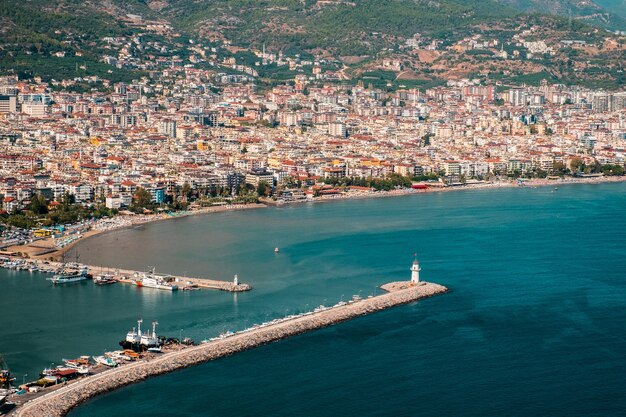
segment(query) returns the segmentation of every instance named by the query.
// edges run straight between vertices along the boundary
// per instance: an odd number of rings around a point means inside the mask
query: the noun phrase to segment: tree
[[[181,194],[184,202],[186,202],[191,195],[192,189],[192,188],[189,183],[185,182],[182,187]]]
[[[265,181],[260,181],[257,187],[257,192],[259,196],[267,196],[271,193],[271,188],[269,184]]]
[[[139,186],[136,190],[134,198],[135,198],[135,205],[140,208],[144,208],[148,207],[151,203],[152,201],[152,197],[150,193],[145,189]]]
[[[583,159],[577,158],[579,157],[575,157],[571,159],[570,163],[570,167],[571,171],[575,173],[581,171],[581,166],[582,168],[584,164],[582,160]]]
[[[40,215],[48,213],[48,208],[46,202],[46,200],[44,196],[40,194],[34,194],[31,199],[29,206],[29,210],[35,215]]]

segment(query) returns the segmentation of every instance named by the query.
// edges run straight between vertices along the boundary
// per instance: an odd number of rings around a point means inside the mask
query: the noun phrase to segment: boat
[[[161,343],[159,339],[156,334],[156,327],[159,323],[156,321],[152,321],[152,333],[142,334],[140,344],[147,348],[159,347]]]
[[[107,273],[105,274],[101,274],[96,276],[93,280],[95,285],[107,285],[116,283],[118,281],[111,274]]]
[[[77,370],[79,374],[88,374],[91,363],[88,356],[82,356],[76,359],[63,359],[64,363],[65,363],[66,367]]]
[[[87,273],[88,271],[86,267],[83,267],[79,269],[64,269],[59,273],[55,275],[49,279],[54,285],[67,284],[75,283],[87,280]]]
[[[136,351],[142,351],[141,344],[141,325],[143,321],[142,319],[138,319],[137,324],[138,324],[137,328],[133,327],[131,331],[128,332],[125,339],[119,342],[119,344],[122,348],[131,350]]]
[[[274,249],[274,253],[279,253],[280,251],[278,247],[275,247]]]
[[[160,347],[162,343],[160,338],[156,335],[156,327],[159,323],[155,321],[152,322],[152,332],[142,333],[141,329],[142,319],[138,319],[137,324],[137,330],[133,329],[127,333],[125,340],[118,343],[126,350],[131,350],[135,352],[142,352],[153,348]]]
[[[116,361],[111,358],[110,358],[103,356],[94,356],[93,358],[96,363],[111,367],[115,367],[118,365]]]
[[[173,279],[170,275],[156,275],[154,268],[150,273],[144,274],[140,277],[134,279],[133,282],[136,286],[141,287],[154,288],[163,290],[174,291],[178,290],[178,286],[176,284],[172,283]]]

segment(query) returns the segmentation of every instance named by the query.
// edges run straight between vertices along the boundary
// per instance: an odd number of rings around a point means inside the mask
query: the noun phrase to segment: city
[[[351,0],[267,0],[260,2],[217,0],[140,0],[92,2],[6,0],[0,7],[0,249],[0,401],[0,414],[12,417],[158,415],[280,416],[381,415],[465,416],[618,415],[626,406],[622,391],[626,286],[623,232],[626,228],[626,6],[610,0]]]

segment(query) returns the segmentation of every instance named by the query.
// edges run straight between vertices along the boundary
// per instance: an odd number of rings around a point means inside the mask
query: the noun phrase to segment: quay
[[[181,287],[186,288],[214,289],[223,291],[236,292],[242,292],[251,290],[252,288],[249,284],[230,281],[216,280],[205,278],[198,278],[182,276],[178,276],[167,274],[167,276],[175,280]],[[113,273],[114,278],[120,283],[127,284],[133,284],[132,278],[137,275],[140,275],[144,272],[115,268],[110,268],[91,266],[87,266],[89,273],[93,276],[106,273]]]
[[[206,362],[300,334],[327,327],[348,320],[447,292],[448,288],[437,284],[413,280],[405,282],[397,282],[386,284],[380,287],[387,293],[373,297],[338,304],[333,307],[319,308],[314,311],[290,318],[280,320],[276,323],[252,328],[218,338],[199,345],[168,353],[146,360],[135,362],[75,381],[31,400],[13,410],[11,414],[17,417],[58,417],[66,415],[72,408],[100,394],[159,375]],[[419,272],[416,267],[414,274]]]
[[[242,292],[251,290],[252,288],[250,284],[239,282],[237,277],[233,281],[219,280],[163,274],[175,281],[181,289],[211,289],[232,292]],[[13,263],[17,270],[27,270],[52,273],[56,273],[63,269],[65,265],[62,262],[27,259],[11,255],[2,257],[8,260],[8,263]],[[142,275],[145,272],[119,268],[112,268],[97,266],[83,265],[93,277],[102,274],[111,274],[113,279],[119,283],[128,284],[134,284],[134,277]],[[0,260],[0,267],[6,266]]]

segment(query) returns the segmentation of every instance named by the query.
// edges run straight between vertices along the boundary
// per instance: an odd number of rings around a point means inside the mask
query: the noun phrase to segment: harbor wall
[[[158,375],[199,364],[303,333],[330,326],[354,318],[447,292],[447,287],[431,283],[421,283],[413,287],[407,283],[392,283],[381,287],[393,291],[381,295],[338,307],[332,308],[308,315],[244,332],[203,344],[163,355],[153,359],[136,362],[79,380],[57,390],[30,401],[17,409],[15,415],[21,417],[53,417],[64,416],[73,408],[97,395]]]

